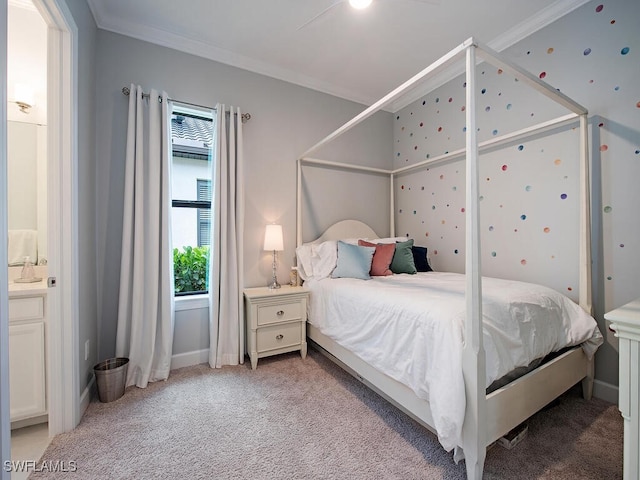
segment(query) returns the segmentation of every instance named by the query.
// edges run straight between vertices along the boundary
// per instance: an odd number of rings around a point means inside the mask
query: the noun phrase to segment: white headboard
[[[311,243],[317,244],[329,240],[335,240],[351,238],[380,238],[373,229],[363,222],[356,220],[343,220],[332,225],[326,229],[322,235]]]

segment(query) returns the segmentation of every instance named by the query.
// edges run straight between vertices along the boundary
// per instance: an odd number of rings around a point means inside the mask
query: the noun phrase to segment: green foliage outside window
[[[196,247],[185,246],[182,251],[178,248],[174,248],[173,252],[174,266],[175,292],[177,294],[191,292],[203,292],[207,290],[207,270],[209,251],[209,246]]]

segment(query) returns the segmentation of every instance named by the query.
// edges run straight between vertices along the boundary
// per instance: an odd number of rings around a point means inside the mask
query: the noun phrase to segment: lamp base
[[[269,289],[278,289],[282,286],[278,283],[277,279],[277,275],[276,271],[277,263],[276,251],[274,249],[273,253],[272,262],[272,280],[270,284],[268,286]]]

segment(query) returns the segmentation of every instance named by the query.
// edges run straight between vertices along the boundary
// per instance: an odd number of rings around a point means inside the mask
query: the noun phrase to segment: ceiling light
[[[349,3],[353,8],[358,9],[363,9],[369,6],[372,2],[372,0],[349,0]]]

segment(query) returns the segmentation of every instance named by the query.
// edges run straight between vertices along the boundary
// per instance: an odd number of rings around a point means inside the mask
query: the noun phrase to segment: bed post
[[[392,171],[389,175],[390,181],[390,229],[389,236],[394,238],[395,234],[395,227],[394,214],[395,210],[394,183],[394,179],[395,177]]]
[[[476,47],[473,43],[467,48],[466,55],[466,231],[465,271],[466,275],[466,307],[465,340],[462,355],[462,359],[466,396],[465,418],[462,433],[462,440],[468,479],[481,480],[486,453],[486,360],[483,345],[481,269],[480,255],[479,204],[479,177],[478,158],[479,154],[477,138],[475,90]]]
[[[302,182],[301,175],[302,177],[301,165],[302,159],[299,158],[297,161],[297,175],[296,198],[296,247],[302,246]]]
[[[588,125],[587,112],[580,115],[580,240],[580,254],[579,305],[592,316],[592,311],[591,256],[590,185],[588,142]]]

